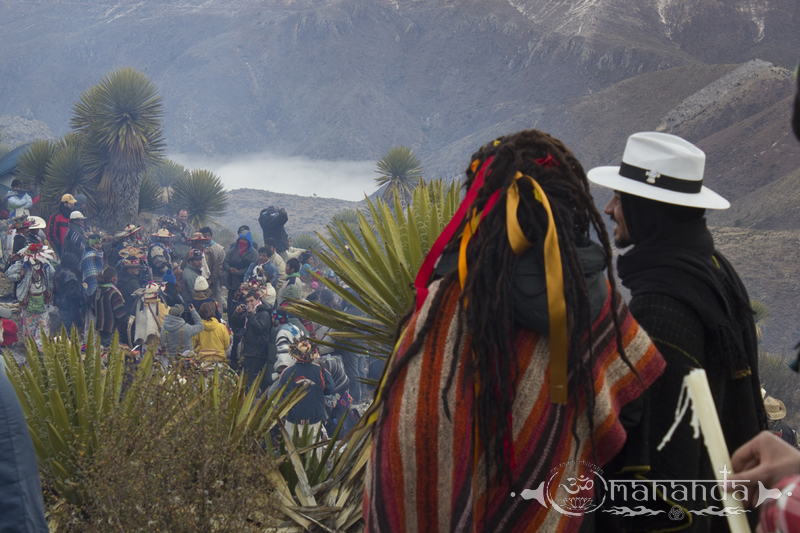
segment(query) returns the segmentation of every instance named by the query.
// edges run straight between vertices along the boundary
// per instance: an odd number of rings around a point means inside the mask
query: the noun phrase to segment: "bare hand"
[[[191,304],[188,304],[188,309],[191,310],[189,311],[194,310],[194,308],[193,304],[189,303]]]
[[[771,432],[765,430],[736,450],[732,457],[732,467],[735,475],[728,479],[750,480],[746,482],[742,481],[747,487],[751,506],[756,503],[758,495],[758,481],[762,482],[766,488],[772,488],[782,479],[789,475],[800,473],[800,451],[781,439]]]
[[[239,274],[239,270],[238,269],[234,267],[230,267],[229,272],[232,274],[237,275]]]

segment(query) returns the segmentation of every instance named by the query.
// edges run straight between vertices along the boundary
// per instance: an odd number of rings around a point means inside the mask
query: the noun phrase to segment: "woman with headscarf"
[[[31,244],[20,251],[21,260],[11,265],[6,273],[6,277],[12,281],[17,282],[16,293],[20,308],[20,318],[23,336],[33,338],[40,349],[42,345],[41,336],[43,330],[46,335],[50,334],[50,324],[48,306],[53,302],[54,270],[50,264],[55,258],[53,251],[48,246],[40,244]]]
[[[474,154],[466,171],[466,198],[422,264],[416,282],[416,302],[404,319],[396,348],[387,365],[374,402],[362,420],[372,425],[373,447],[368,467],[363,508],[367,531],[577,531],[586,513],[560,513],[558,505],[542,505],[517,497],[527,488],[557,503],[573,497],[569,479],[587,479],[576,491],[582,502],[594,501],[594,465],[600,468],[619,452],[627,436],[620,409],[640,396],[664,368],[664,362],[643,330],[636,324],[616,290],[611,266],[611,250],[600,212],[594,206],[586,175],[578,160],[560,141],[534,129],[496,139]],[[597,233],[602,245],[589,239]]]

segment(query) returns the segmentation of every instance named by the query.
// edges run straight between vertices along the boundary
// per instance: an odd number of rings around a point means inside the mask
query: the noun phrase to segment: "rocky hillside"
[[[151,76],[164,98],[164,130],[170,152],[225,156],[265,152],[330,160],[375,160],[394,144],[410,145],[422,157],[427,177],[458,178],[474,150],[495,136],[534,126],[562,139],[587,167],[618,163],[629,133],[655,129],[682,135],[707,151],[706,183],[733,201],[730,211],[709,214],[722,248],[744,272],[749,289],[774,311],[764,342],[769,349],[779,349],[784,339],[800,339],[798,295],[786,286],[798,273],[776,266],[797,242],[793,232],[800,231],[800,146],[787,127],[795,81],[791,75],[800,49],[800,4],[795,0],[301,0],[183,0],[141,2],[130,0],[42,1],[10,0],[0,3],[0,125],[10,116],[25,139],[66,132],[73,101],[111,69],[129,65]],[[333,213],[354,203],[280,195],[248,189],[231,192],[231,210],[223,222],[233,229],[246,222],[255,230],[258,211],[271,203],[290,210],[289,234],[322,228]],[[595,189],[596,202],[602,207],[610,192]]]
[[[329,222],[334,214],[346,209],[355,209],[361,206],[360,203],[328,198],[299,196],[252,189],[238,189],[228,192],[228,199],[229,207],[227,215],[219,219],[220,223],[234,232],[242,225],[248,225],[251,229],[254,237],[259,243],[263,243],[262,232],[258,223],[258,217],[261,210],[271,205],[285,208],[290,218],[285,227],[287,233],[291,236],[307,233],[319,232],[325,235],[325,227]]]
[[[57,135],[67,129],[71,102],[112,68],[131,65],[152,77],[165,98],[165,128],[170,150],[183,153],[238,154],[269,149],[289,155],[305,155],[318,158],[363,160],[377,158],[396,142],[412,146],[426,159],[434,175],[453,171],[436,166],[433,154],[465,137],[570,100],[594,94],[631,77],[681,66],[741,63],[756,57],[790,69],[795,64],[800,34],[794,30],[798,6],[794,0],[692,0],[458,0],[175,0],[168,2],[89,0],[83,2],[10,0],[0,4],[0,92],[0,113],[45,121]]]

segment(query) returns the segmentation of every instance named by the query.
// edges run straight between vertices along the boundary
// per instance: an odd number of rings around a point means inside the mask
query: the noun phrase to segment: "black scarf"
[[[730,378],[738,378],[757,373],[757,345],[753,315],[746,290],[732,266],[719,252],[715,252],[713,238],[707,228],[703,210],[676,206],[623,194],[622,206],[625,218],[634,243],[634,248],[618,258],[618,273],[623,284],[631,290],[632,296],[655,293],[671,297],[693,309],[704,323],[708,356],[717,359]]]

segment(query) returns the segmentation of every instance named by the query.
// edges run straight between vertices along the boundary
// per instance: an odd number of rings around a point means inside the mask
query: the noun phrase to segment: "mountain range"
[[[619,163],[627,136],[635,131],[656,130],[678,134],[699,145],[707,154],[706,184],[732,201],[731,210],[708,214],[720,244],[746,279],[749,291],[772,310],[772,323],[766,328],[764,346],[775,351],[800,339],[800,286],[795,287],[800,271],[791,251],[800,244],[800,145],[790,132],[789,121],[796,82],[791,72],[800,56],[800,4],[794,0],[389,0],[85,0],[81,2],[9,0],[0,4],[0,92],[0,122],[31,133],[43,122],[56,136],[68,131],[71,106],[80,94],[115,67],[133,66],[151,77],[165,100],[164,129],[169,151],[219,157],[267,151],[330,160],[376,160],[394,144],[410,145],[422,158],[426,177],[458,178],[474,150],[496,136],[535,126],[565,141],[586,167]],[[243,190],[228,218],[250,220],[261,196]],[[328,212],[303,222],[303,230],[328,221]],[[596,203],[602,208],[610,193],[595,189]]]

